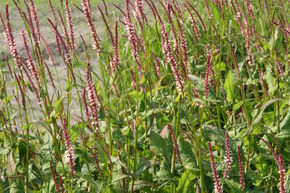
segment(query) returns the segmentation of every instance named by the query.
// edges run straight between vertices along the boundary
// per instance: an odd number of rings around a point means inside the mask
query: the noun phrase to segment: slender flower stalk
[[[61,190],[61,193],[64,193],[65,191],[63,186],[63,182],[61,176],[59,176],[59,182]]]
[[[49,57],[50,61],[53,66],[56,66],[56,64],[50,48],[49,47],[46,40],[45,39],[41,33],[40,36],[44,44]]]
[[[193,15],[187,5],[187,4],[184,3],[184,5],[188,13],[189,13],[190,19],[192,26],[193,31],[195,35],[196,36],[200,39],[201,37],[198,26],[197,27],[197,23]]]
[[[207,31],[204,23],[199,13],[198,12],[191,3],[187,0],[186,1],[186,2],[195,13],[197,16],[201,24],[203,31]]]
[[[15,74],[15,77],[18,87],[19,88],[22,101],[23,108],[26,109],[25,92],[24,94],[24,91],[25,89],[21,87],[20,80],[21,82],[21,76],[19,74]]]
[[[50,69],[45,61],[42,61],[42,62],[44,65],[48,74],[49,79],[53,88],[56,89],[54,81],[53,76],[50,70]]]
[[[224,179],[228,178],[228,173],[232,162],[232,158],[230,150],[229,137],[228,133],[226,130],[225,137],[225,144],[226,154],[224,158],[225,159],[226,167],[225,165],[224,177],[223,175]]]
[[[58,184],[56,180],[56,177],[53,166],[51,161],[49,161],[50,163],[50,167],[53,179],[55,188],[56,191],[59,192],[59,189]]]
[[[5,128],[8,129],[7,123],[3,112],[0,108],[0,114],[2,118]]]
[[[35,25],[38,37],[40,37],[40,26],[39,19],[37,13],[36,6],[35,8],[34,0],[30,0],[31,9],[31,13],[33,21]]]
[[[114,41],[112,33],[107,20],[100,6],[98,6],[98,10],[100,11],[101,15],[107,29],[107,31],[109,34],[109,36],[113,46],[114,46]]]
[[[283,158],[280,150],[278,146],[278,144],[274,135],[272,131],[273,130],[270,130],[274,140],[274,142],[278,151],[278,155],[277,155],[272,147],[267,141],[262,138],[260,138],[266,145],[269,149],[269,150],[272,154],[278,166],[280,177],[280,186],[279,193],[286,193],[285,182],[285,171],[283,162]]]
[[[176,80],[176,84],[178,91],[180,91],[182,94],[183,96],[184,92],[183,82],[179,74],[178,67],[177,69],[177,64],[175,58],[173,56],[171,47],[169,41],[167,33],[165,29],[164,25],[161,25],[162,31],[164,38],[164,45],[163,45],[167,52],[167,58],[171,63],[171,68],[173,72],[175,80]]]
[[[39,77],[37,72],[37,68],[33,58],[32,59],[32,55],[30,53],[27,41],[26,35],[24,30],[22,30],[21,33],[21,35],[23,42],[26,53],[27,59],[28,57],[27,62],[27,64],[30,71],[38,86],[39,91],[41,88]]]
[[[66,150],[65,155],[66,153],[66,160],[69,164],[70,173],[72,176],[75,172],[75,168],[74,170],[75,165],[74,161],[75,157],[74,150],[71,143],[69,133],[68,135],[66,120],[65,118],[62,119],[63,129],[63,135],[65,143]]]
[[[172,2],[174,6],[177,11],[178,15],[179,18],[184,21],[183,14],[182,13],[182,9],[177,0],[173,0]]]
[[[137,89],[137,85],[135,76],[133,70],[129,71],[131,72],[131,84],[134,90],[136,90]]]
[[[246,4],[247,8],[247,12],[250,17],[254,20],[255,19],[253,11],[253,8],[251,0],[247,0]]]
[[[87,78],[87,90],[89,102],[89,107],[90,107],[93,119],[92,125],[95,127],[96,131],[98,130],[99,126],[98,108],[99,105],[98,104],[96,100],[97,98],[97,94],[95,90],[95,86],[93,85],[90,70],[90,64],[88,64],[87,67],[86,80]]]
[[[4,30],[5,39],[9,46],[10,52],[10,53],[12,56],[15,64],[17,68],[22,68],[22,65],[20,60],[20,56],[17,50],[17,48],[13,34],[11,27],[8,4],[7,3],[5,7],[6,25],[3,18],[1,14],[0,15],[1,22],[3,26]]]
[[[111,66],[111,68],[114,75],[117,70],[118,70],[120,61],[119,53],[118,44],[118,24],[116,21],[115,26],[115,31],[113,41],[113,45],[114,51],[113,60],[110,62],[112,63]]]
[[[209,154],[210,152],[211,165],[214,181],[214,185],[215,193],[222,193],[223,191],[222,185],[221,185],[219,177],[217,171],[216,172],[216,167],[214,161],[212,150],[211,144],[212,143],[208,142]]]
[[[175,52],[178,52],[179,48],[179,44],[176,31],[175,28],[173,20],[171,16],[171,13],[175,14],[174,13],[174,11],[171,4],[167,2],[165,2],[165,9],[168,20],[171,27],[171,29],[173,40],[173,47]]]
[[[71,11],[68,3],[68,0],[65,0],[65,8],[66,14],[67,24],[69,29],[70,39],[70,45],[72,46],[69,46],[73,49],[70,51],[74,50],[75,41],[74,38],[75,40],[74,35],[74,31],[72,21]]]
[[[205,2],[206,8],[208,13],[208,17],[211,22],[212,19],[212,15],[209,5],[208,0],[204,0]]]
[[[146,22],[146,25],[148,23],[146,15],[144,14],[142,0],[136,0],[135,3],[136,8],[138,17],[141,18],[142,18],[142,20]]]
[[[41,102],[39,90],[35,87],[33,80],[32,81],[31,76],[28,72],[27,69],[23,67],[22,69],[24,72],[24,73],[26,76],[30,85],[31,86],[33,91],[36,96],[38,104],[41,105]]]
[[[51,1],[53,0],[49,0],[49,3],[50,7],[53,17],[55,20],[56,23],[57,19],[53,5]]]
[[[88,121],[90,118],[89,109],[87,104],[86,97],[86,90],[84,87],[82,95],[82,99],[84,104],[85,111]]]
[[[129,4],[129,0],[126,0],[126,10],[125,21],[126,27],[128,34],[128,39],[130,44],[131,50],[132,55],[134,59],[135,59],[137,63],[137,67],[140,72],[142,69],[141,62],[138,54],[137,45],[137,41],[138,41],[136,37],[137,36],[135,27],[134,26],[131,19],[130,15]]]
[[[123,178],[122,180],[123,192],[126,193],[127,192],[126,187],[127,186],[126,183],[126,178]],[[125,172],[125,169],[122,165],[121,170],[122,168],[122,173],[124,176]],[[122,161],[120,152],[118,152],[118,157],[120,161]]]
[[[95,49],[100,56],[101,51],[100,42],[100,40],[96,32],[96,30],[92,20],[92,15],[90,5],[90,0],[82,0],[82,4],[83,12],[85,16],[87,19],[87,21],[88,25],[89,25],[93,40],[93,49]]]
[[[191,71],[190,65],[187,61],[187,43],[185,35],[183,31],[182,26],[178,18],[176,18],[178,26],[179,33],[180,45],[181,61],[181,65],[183,70],[184,78],[186,78],[189,76],[187,75],[191,73]]]
[[[211,70],[211,54],[209,50],[209,46],[208,44],[206,48],[207,52],[206,70],[205,77],[205,96],[207,99],[209,92],[209,82]]]
[[[241,148],[237,147],[238,160],[239,168],[239,172],[240,180],[241,190],[244,191],[245,187],[245,183],[243,173],[243,168],[242,159],[240,151],[240,149]]]
[[[276,61],[276,62],[281,75],[283,80],[285,80],[284,71],[282,66],[281,63],[280,64],[278,57]]]
[[[259,65],[257,68],[259,76],[260,82],[262,85],[265,93],[268,95],[268,93],[266,85],[264,80],[263,75],[260,68],[259,69]]]
[[[170,134],[172,138],[172,140],[174,144],[174,149],[177,157],[180,164],[182,164],[182,161],[179,149],[176,138],[172,129],[170,125],[169,124],[166,126],[169,131]]]
[[[99,161],[96,155],[91,148],[88,147],[88,148],[91,153],[92,158],[94,159],[97,166],[97,171],[98,169],[99,176],[101,176],[101,169],[99,163]]]
[[[33,38],[34,39],[36,43],[38,43],[38,39],[37,36],[34,22],[32,17],[32,13],[31,9],[29,5],[25,0],[24,3],[26,7],[27,12],[27,16],[25,16],[27,22]],[[25,14],[21,9],[19,5],[19,3],[18,3],[14,0],[14,4],[15,4],[19,13],[19,14],[24,16]]]
[[[155,63],[154,68],[158,77],[161,78],[160,69],[160,62],[159,61],[153,52],[152,50],[151,53],[153,57]]]

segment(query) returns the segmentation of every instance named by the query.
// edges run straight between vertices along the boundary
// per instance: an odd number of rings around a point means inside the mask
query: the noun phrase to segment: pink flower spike
[[[239,172],[240,180],[241,190],[244,191],[245,185],[245,183],[243,173],[243,167],[241,155],[239,146],[238,148],[237,146],[238,161],[239,167]]]
[[[225,179],[228,178],[228,174],[230,167],[230,166],[232,162],[232,158],[230,150],[229,137],[228,133],[226,130],[225,137],[225,142],[226,154],[224,158],[225,160],[226,165],[224,173],[224,176],[223,176]]]
[[[215,167],[214,160],[212,150],[211,144],[212,143],[208,142],[209,154],[210,152],[211,165],[214,181],[214,185],[215,193],[221,193],[223,192],[223,188],[222,188],[218,174],[216,170],[216,165]]]
[[[75,172],[74,168],[75,166],[74,159],[75,157],[74,150],[71,143],[69,135],[67,130],[66,119],[64,118],[62,119],[63,129],[63,136],[65,141],[66,153],[65,151],[66,157],[66,161],[69,163],[70,173],[72,176]]]
[[[66,12],[67,24],[69,28],[70,38],[70,42],[71,46],[69,46],[73,49],[70,51],[74,50],[74,33],[72,21],[71,11],[68,3],[68,0],[65,0],[65,8]]]

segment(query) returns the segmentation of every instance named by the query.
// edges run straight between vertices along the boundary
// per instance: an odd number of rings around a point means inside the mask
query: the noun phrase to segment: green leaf
[[[236,74],[231,70],[230,70],[227,75],[225,81],[224,86],[226,91],[227,97],[227,101],[232,102],[234,102],[234,99],[237,94],[237,88],[238,80]]]
[[[231,193],[242,193],[240,184],[232,180],[230,180],[226,179],[226,183],[230,188],[231,189]]]
[[[277,88],[276,79],[274,78],[272,70],[269,68],[267,68],[267,71],[265,75],[264,74],[264,78],[267,84],[269,91],[269,93],[273,96]]]
[[[150,161],[146,160],[141,160],[137,169],[135,173],[135,177],[137,177],[141,175],[143,171],[149,168],[150,168],[151,164]]]
[[[133,190],[136,191],[140,190],[145,187],[152,186],[152,184],[150,182],[142,180],[138,180],[134,182],[134,186]],[[131,183],[130,182],[129,187],[131,187]]]
[[[290,128],[290,111],[289,109],[288,113],[281,123],[280,128],[281,126],[281,131],[284,130],[288,130],[289,132]]]
[[[197,167],[195,155],[192,149],[192,144],[191,144],[188,142],[183,140],[183,138],[178,138],[178,145],[179,147],[182,160],[182,163],[185,168],[191,170],[197,170]]]
[[[167,163],[171,163],[171,157],[172,149],[172,145],[167,143],[165,139],[164,139],[159,135],[154,132],[153,131],[150,135],[150,139],[152,147],[152,150],[156,152],[157,154],[160,153],[164,156],[167,162]]]
[[[192,182],[196,177],[197,176],[190,171],[191,170],[186,170],[179,179],[178,187],[177,188],[177,192],[180,193],[193,193],[196,191],[193,189]]]
[[[173,179],[172,180],[172,175],[170,171],[169,165],[164,161],[162,161],[160,165],[160,169],[156,174],[157,181],[162,181],[160,182],[164,181],[169,182],[167,181],[172,181]]]
[[[259,123],[263,117],[264,112],[267,107],[272,104],[279,100],[282,100],[279,98],[275,98],[277,99],[272,99],[268,101],[264,104],[263,105],[261,108],[260,113],[255,117],[253,122],[252,125]]]

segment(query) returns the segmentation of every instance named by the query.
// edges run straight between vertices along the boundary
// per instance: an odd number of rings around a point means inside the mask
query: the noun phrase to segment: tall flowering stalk
[[[162,35],[164,38],[164,43],[163,47],[165,48],[167,53],[166,58],[170,61],[171,65],[171,68],[173,72],[176,83],[177,88],[182,94],[183,96],[184,92],[183,82],[182,80],[179,74],[179,73],[176,61],[173,55],[171,47],[169,40],[168,35],[165,29],[164,25],[161,25],[161,29]]]
[[[225,137],[225,144],[226,154],[224,158],[225,159],[226,167],[225,165],[224,177],[223,175],[224,179],[228,178],[228,173],[232,162],[232,158],[230,150],[229,137],[228,133],[226,130]]]
[[[171,27],[170,26],[171,30],[173,39],[173,47],[175,52],[177,52],[179,49],[179,45],[177,35],[174,24],[173,20],[171,16],[171,13],[175,14],[174,13],[174,12],[171,4],[166,1],[164,6],[165,8],[166,13],[169,23]]]
[[[215,193],[222,193],[223,191],[222,185],[221,185],[219,177],[217,171],[216,172],[216,167],[214,161],[212,150],[211,144],[212,143],[208,142],[209,154],[210,152],[211,165],[214,181],[214,185]]]
[[[70,45],[72,46],[69,46],[73,49],[70,51],[74,50],[74,43],[75,45],[74,41],[75,43],[74,38],[74,31],[72,21],[71,11],[68,3],[68,0],[65,0],[65,8],[66,14],[67,24],[69,29],[70,39]]]
[[[127,186],[126,183],[126,178],[123,178],[122,183],[123,188],[123,192],[126,193],[127,192],[126,187]],[[125,169],[122,165],[121,170],[122,168],[122,173],[124,176],[125,172]],[[122,161],[120,152],[118,152],[118,157],[120,161]]]
[[[75,157],[74,150],[71,143],[69,135],[67,129],[66,119],[64,118],[62,119],[63,129],[63,135],[65,143],[66,150],[65,155],[66,153],[66,160],[69,164],[70,173],[72,176],[75,172],[75,168],[74,170],[75,165],[74,160]]]
[[[257,68],[259,76],[260,82],[262,85],[265,93],[268,94],[267,88],[264,80],[263,75],[260,68],[259,69],[259,65]]]
[[[208,13],[208,17],[211,22],[212,20],[212,15],[209,5],[208,0],[204,0],[205,2],[206,8]]]
[[[96,99],[97,99],[97,94],[95,88],[94,84],[93,86],[90,70],[90,64],[88,64],[87,67],[86,79],[87,81],[87,90],[89,102],[89,107],[90,107],[93,119],[92,125],[96,128],[94,129],[98,129],[99,127],[98,120],[99,122],[98,111],[98,106],[99,106]]]
[[[191,72],[190,65],[188,64],[187,59],[187,43],[185,35],[183,31],[182,26],[180,22],[179,18],[176,18],[178,26],[179,33],[180,45],[181,60],[181,64],[183,71],[184,77],[187,78],[189,72],[190,74]]]
[[[0,15],[1,22],[3,26],[4,30],[5,41],[8,43],[10,51],[10,53],[12,56],[15,64],[17,68],[22,68],[21,62],[20,60],[20,56],[17,50],[16,42],[15,41],[11,27],[10,19],[9,14],[9,9],[8,4],[6,4],[5,9],[6,23],[5,23],[3,18],[1,14]]]
[[[82,98],[84,105],[85,113],[88,120],[89,120],[90,116],[89,110],[86,99],[86,90],[84,87],[82,94]]]
[[[135,3],[136,8],[137,12],[136,12],[139,18],[143,18],[141,19],[146,22],[147,25],[148,20],[147,22],[147,18],[145,14],[144,15],[142,0],[136,0]]]
[[[37,13],[36,6],[35,8],[34,0],[30,0],[31,9],[31,13],[33,21],[35,24],[36,29],[38,36],[39,38],[40,36],[40,26],[39,19]]]
[[[8,128],[7,123],[3,112],[0,108],[0,114],[2,118],[4,125],[6,128],[7,130]]]
[[[100,40],[96,32],[96,30],[92,20],[92,15],[90,5],[90,1],[88,0],[82,0],[82,4],[83,12],[86,18],[87,18],[87,22],[89,26],[92,36],[93,40],[93,49],[95,49],[100,56],[101,51],[100,42]]]
[[[197,23],[195,19],[188,6],[186,6],[188,5],[184,3],[184,5],[188,13],[189,13],[190,19],[192,26],[193,31],[196,37],[197,36],[200,40],[201,36],[197,25]]]
[[[37,72],[37,68],[33,58],[32,59],[32,55],[30,53],[27,41],[26,35],[24,30],[22,30],[21,33],[21,35],[23,42],[26,53],[27,59],[27,64],[30,71],[30,72],[35,80],[37,84],[39,89],[41,88],[40,83],[39,77]]]
[[[113,43],[114,52],[113,59],[111,62],[111,68],[114,75],[115,73],[119,67],[120,58],[119,56],[118,41],[118,24],[116,21],[115,26],[115,30],[114,37],[112,39],[114,40],[112,41]]]
[[[152,50],[151,53],[153,57],[155,63],[154,68],[158,77],[161,78],[160,69],[160,62],[159,61],[153,52]]]
[[[134,90],[138,89],[137,88],[137,84],[135,76],[133,70],[130,70],[131,74],[131,85]]]
[[[260,138],[266,145],[267,146],[269,150],[272,154],[278,166],[280,177],[280,186],[279,193],[286,193],[285,182],[285,173],[283,157],[281,152],[278,146],[278,144],[273,132],[272,131],[270,128],[271,134],[272,136],[278,152],[278,155],[277,155],[272,147],[267,141],[262,138]]]
[[[191,3],[187,0],[186,1],[186,2],[193,11],[194,11],[198,18],[202,27],[203,31],[206,31],[206,28],[204,23],[199,13],[198,12]]]
[[[134,25],[131,19],[130,14],[129,4],[129,0],[126,0],[126,4],[125,21],[126,27],[128,34],[128,39],[130,44],[131,50],[132,55],[134,59],[135,59],[137,63],[137,67],[140,72],[142,69],[141,62],[138,54],[137,43],[138,42],[136,30]]]
[[[239,168],[239,172],[240,180],[241,190],[244,191],[245,187],[245,183],[243,173],[243,168],[242,159],[240,151],[240,149],[241,148],[237,147],[238,160]]]
[[[254,20],[255,19],[253,11],[253,8],[251,0],[247,0],[246,4],[247,10],[248,15]]]
[[[170,134],[172,138],[172,140],[174,144],[174,149],[179,162],[180,162],[181,165],[182,163],[182,161],[179,149],[176,138],[172,129],[170,125],[169,124],[166,126],[169,131]]]
[[[283,80],[285,80],[284,71],[282,66],[281,63],[280,64],[278,57],[276,61],[276,62],[281,75]]]
[[[207,57],[206,66],[205,81],[205,96],[207,99],[209,92],[209,82],[211,70],[211,54],[209,50],[209,46],[208,44],[206,48],[207,52]]]
[[[178,16],[180,18],[183,20],[184,20],[182,12],[182,9],[177,0],[173,0],[172,2],[176,10],[177,10]]]
[[[56,191],[59,192],[59,189],[58,184],[56,180],[56,177],[53,166],[51,160],[50,162],[50,167],[53,179],[55,188]]]

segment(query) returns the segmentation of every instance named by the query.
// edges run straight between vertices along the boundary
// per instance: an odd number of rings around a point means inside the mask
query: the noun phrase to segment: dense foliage
[[[289,191],[289,162],[290,158],[289,145],[290,130],[289,87],[289,1],[218,0],[214,1],[172,0],[124,0],[123,5],[101,2],[98,7],[88,0],[82,0],[81,4],[72,4],[69,0],[54,1],[48,0],[44,5],[51,11],[44,26],[40,21],[36,0],[14,0],[1,11],[1,28],[10,51],[6,61],[1,61],[0,88],[0,192],[216,192],[276,192],[285,193]],[[81,12],[85,26],[80,35],[76,31],[74,15]],[[48,35],[43,32],[43,26],[50,28],[55,41],[52,46],[45,41]],[[11,19],[11,6],[23,20],[16,21]],[[13,24],[22,22],[24,27],[22,31],[14,31]],[[98,34],[99,24],[106,30],[103,34]]]

